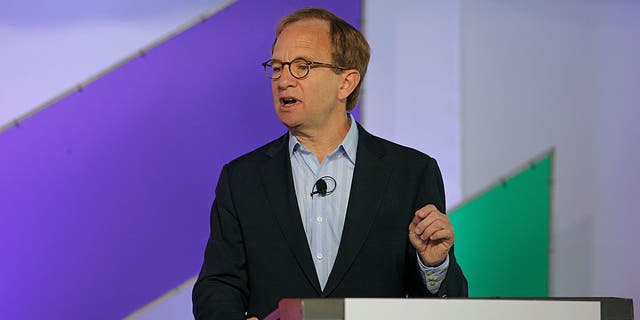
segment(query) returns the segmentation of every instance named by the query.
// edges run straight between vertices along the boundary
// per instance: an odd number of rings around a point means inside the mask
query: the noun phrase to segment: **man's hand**
[[[411,243],[416,250],[424,264],[428,266],[438,266],[444,261],[448,253],[454,242],[454,236],[453,227],[450,222],[448,217],[440,212],[434,205],[429,204],[416,211],[413,219],[409,226],[409,238]]]

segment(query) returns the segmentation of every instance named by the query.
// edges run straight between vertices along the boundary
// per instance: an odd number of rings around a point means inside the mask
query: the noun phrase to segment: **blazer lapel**
[[[290,159],[288,152],[288,134],[285,134],[278,142],[273,144],[266,152],[268,158],[261,166],[262,181],[268,200],[272,207],[272,211],[291,250],[298,264],[317,293],[321,294],[320,284],[318,278],[307,241],[300,214],[293,185],[293,180]]]
[[[359,136],[358,147],[355,167],[345,221],[337,256],[322,295],[326,297],[335,289],[353,262],[365,241],[368,235],[371,226],[377,214],[390,177],[391,169],[383,160],[385,150],[375,139],[358,124]]]

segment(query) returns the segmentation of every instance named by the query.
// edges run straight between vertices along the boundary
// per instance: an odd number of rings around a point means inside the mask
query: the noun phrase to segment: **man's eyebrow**
[[[315,61],[315,60],[307,56],[297,56],[295,57],[288,62],[293,61],[298,59],[302,59],[308,61]],[[278,62],[280,63],[287,62],[280,59],[278,59],[272,58],[271,61],[274,62]]]

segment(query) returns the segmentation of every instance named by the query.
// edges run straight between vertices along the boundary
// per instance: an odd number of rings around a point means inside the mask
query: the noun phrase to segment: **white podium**
[[[551,298],[529,299],[385,299],[360,298],[347,298],[343,299],[283,299],[280,303],[278,309],[268,316],[265,320],[382,320],[398,319],[475,320],[624,320],[633,320],[633,305],[631,299],[615,298]]]

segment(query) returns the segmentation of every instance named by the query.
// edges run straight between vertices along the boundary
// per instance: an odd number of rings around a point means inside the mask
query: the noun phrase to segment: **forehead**
[[[284,60],[293,59],[297,57],[322,58],[331,57],[332,48],[330,36],[330,29],[328,21],[313,19],[308,19],[292,23],[283,29],[276,41],[272,55],[274,59],[280,59]]]

